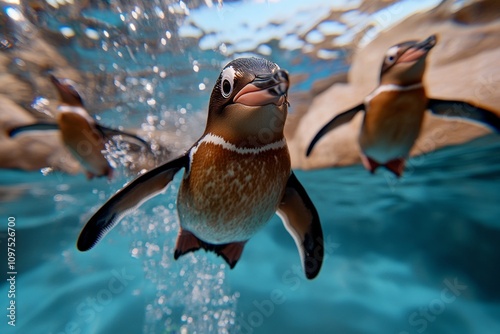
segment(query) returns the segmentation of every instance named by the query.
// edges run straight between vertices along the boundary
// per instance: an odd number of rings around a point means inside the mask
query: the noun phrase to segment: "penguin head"
[[[289,77],[287,72],[274,63],[261,58],[239,58],[232,61],[225,66],[221,72],[212,91],[209,106],[209,112],[206,131],[219,135],[237,145],[257,146],[267,144],[283,137],[283,130],[288,108],[287,95],[289,84]]]
[[[436,35],[432,35],[421,42],[417,41],[408,41],[393,46],[388,49],[384,57],[384,60],[381,68],[380,79],[380,84],[387,84],[408,85],[420,82],[422,80],[425,69],[425,62],[427,54],[435,45],[437,41]]]
[[[75,83],[68,79],[57,79],[54,75],[50,75],[50,79],[56,88],[59,94],[61,102],[65,104],[70,106],[83,107],[83,101],[80,95],[75,88]]]

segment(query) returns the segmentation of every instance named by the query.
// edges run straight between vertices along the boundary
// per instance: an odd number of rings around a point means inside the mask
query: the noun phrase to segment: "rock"
[[[428,12],[415,14],[377,36],[371,43],[356,52],[348,77],[348,84],[336,84],[314,98],[308,110],[300,120],[293,134],[288,136],[293,168],[307,169],[349,165],[360,162],[357,138],[361,123],[362,115],[357,115],[352,122],[331,132],[320,141],[309,158],[305,158],[305,151],[311,140],[320,128],[337,114],[360,103],[365,96],[377,86],[380,67],[385,51],[392,45],[407,40],[416,39],[420,40],[432,34],[438,34],[438,43],[429,55],[424,81],[429,97],[449,99],[459,99],[477,103],[500,114],[500,69],[497,65],[500,58],[500,48],[498,41],[500,30],[500,2],[482,1],[471,5],[455,13],[447,2]],[[431,151],[444,146],[459,144],[490,132],[487,128],[469,122],[439,118],[428,114],[425,120],[421,135],[410,155],[416,155]],[[477,10],[475,6],[486,6],[491,9],[488,15],[464,15],[469,10]],[[495,15],[491,15],[492,7],[496,8]]]

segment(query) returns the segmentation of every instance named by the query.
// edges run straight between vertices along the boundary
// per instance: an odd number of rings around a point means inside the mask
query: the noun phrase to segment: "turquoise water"
[[[305,280],[295,244],[277,217],[248,242],[239,264],[232,270],[216,255],[201,251],[173,260],[173,250],[178,230],[175,199],[181,175],[177,176],[165,194],[156,197],[125,218],[98,246],[86,253],[77,252],[75,242],[83,225],[104,201],[133,177],[120,166],[113,180],[88,180],[81,175],[0,170],[0,286],[0,333],[44,334],[175,333],[337,333],[345,334],[500,333],[500,287],[498,283],[500,256],[500,136],[489,135],[470,142],[412,158],[403,177],[399,181],[382,169],[372,176],[360,166],[295,172],[318,209],[324,230],[326,253],[324,265],[316,280]],[[329,37],[328,29],[341,29],[338,44],[346,43],[370,24],[369,16],[353,10],[361,1],[340,1],[335,9],[348,11],[343,27],[332,21],[322,22],[331,9],[324,1],[276,3],[228,2],[223,9],[197,4],[187,10],[179,1],[111,1],[81,11],[80,15],[68,20],[69,3],[56,8],[44,3],[37,26],[53,32],[65,27],[75,29],[73,41],[58,48],[85,74],[96,74],[102,85],[119,87],[108,96],[84,87],[87,104],[108,125],[163,130],[179,129],[180,135],[194,136],[201,128],[192,115],[205,112],[210,90],[222,65],[232,57],[250,54],[265,56],[293,73],[292,94],[310,90],[318,81],[347,70],[349,47],[332,46],[334,53],[322,52],[319,33]],[[8,217],[15,217],[16,245],[16,327],[8,326],[7,241]],[[400,1],[400,16],[415,11],[416,2]],[[30,29],[17,29],[14,34],[21,44],[27,41],[18,36]],[[422,1],[420,6],[433,6],[440,1]],[[252,22],[250,9],[262,14]],[[316,33],[305,33],[317,23]],[[383,18],[384,10],[375,13]]]
[[[4,170],[0,174],[2,193],[16,194],[16,198],[4,202],[0,208],[3,234],[7,216],[16,217],[17,249],[17,323],[14,331],[6,326],[5,317],[0,326],[2,333],[203,333],[211,332],[272,333],[446,333],[497,333],[500,329],[500,290],[497,277],[500,260],[500,206],[500,139],[493,134],[461,146],[451,147],[409,161],[415,167],[398,182],[382,171],[372,176],[360,166],[297,173],[316,205],[322,219],[326,243],[327,257],[319,277],[311,282],[304,279],[294,243],[276,217],[248,243],[240,263],[230,271],[219,258],[201,251],[174,261],[173,254],[177,224],[174,209],[175,183],[165,195],[156,197],[133,214],[107,236],[99,246],[87,253],[79,253],[75,247],[76,238],[85,220],[125,178],[109,184],[105,181],[87,182],[84,178]],[[7,287],[3,282],[0,296],[7,296]]]

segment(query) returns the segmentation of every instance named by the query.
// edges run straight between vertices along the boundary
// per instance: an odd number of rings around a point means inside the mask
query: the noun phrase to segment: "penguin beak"
[[[59,91],[63,91],[67,90],[66,85],[64,85],[62,81],[57,78],[53,75],[51,73],[50,78],[51,81],[57,89]]]
[[[56,88],[59,94],[62,101],[70,105],[77,106],[83,106],[83,102],[80,95],[73,87],[71,82],[67,79],[60,80],[53,75],[50,75],[50,79]]]
[[[417,60],[423,57],[436,45],[437,41],[437,35],[432,35],[420,43],[416,43],[408,48],[399,58],[397,61],[398,63],[407,62],[412,62]]]
[[[249,106],[262,106],[270,104],[274,104],[279,106],[286,102],[286,96],[289,86],[289,77],[287,72],[283,70],[279,70],[270,75],[261,76],[257,75],[255,79],[240,90],[233,99],[233,102],[243,104]]]

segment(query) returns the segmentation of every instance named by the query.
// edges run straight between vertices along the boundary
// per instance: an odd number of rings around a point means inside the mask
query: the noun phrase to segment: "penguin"
[[[277,213],[296,243],[307,279],[316,277],[321,267],[324,253],[322,229],[317,211],[307,193],[291,169],[290,157],[283,132],[288,106],[287,95],[289,84],[289,74],[273,62],[260,58],[237,58],[226,65],[218,77],[210,97],[206,127],[200,139],[182,155],[138,177],[116,193],[93,215],[81,231],[76,246],[81,251],[88,251],[127,214],[152,197],[164,191],[177,173],[184,168],[184,173],[177,197],[177,209],[180,225],[174,253],[174,259],[199,249],[213,252],[222,257],[232,270],[239,260],[246,242]]]
[[[61,137],[66,146],[72,154],[80,163],[84,169],[88,179],[105,176],[109,179],[112,179],[113,169],[102,153],[106,150],[105,143],[115,136],[123,136],[130,140],[135,144],[145,147],[149,149],[148,143],[142,139],[132,134],[123,131],[105,127],[99,124],[92,118],[84,107],[83,101],[81,96],[75,88],[73,82],[68,79],[59,79],[51,74],[50,79],[58,92],[61,104],[58,108],[58,113],[55,118],[57,123],[41,122],[14,128],[9,131],[9,136],[13,137],[21,133],[28,131],[51,130],[60,130]]]
[[[473,121],[477,121],[492,128],[496,132],[500,131],[500,118],[493,112],[463,101],[453,101],[437,99],[429,97],[422,82],[426,66],[426,58],[429,52],[437,43],[437,35],[432,35],[422,41],[408,41],[390,47],[385,54],[380,73],[380,85],[364,99],[363,103],[337,115],[320,130],[312,140],[306,152],[306,156],[310,155],[315,145],[323,136],[337,127],[350,121],[359,111],[365,111],[364,117],[359,137],[359,143],[361,150],[361,160],[366,169],[373,174],[380,165],[384,167],[399,177],[403,174],[406,160],[420,132],[425,114],[428,109],[434,114],[447,117],[458,117]]]

